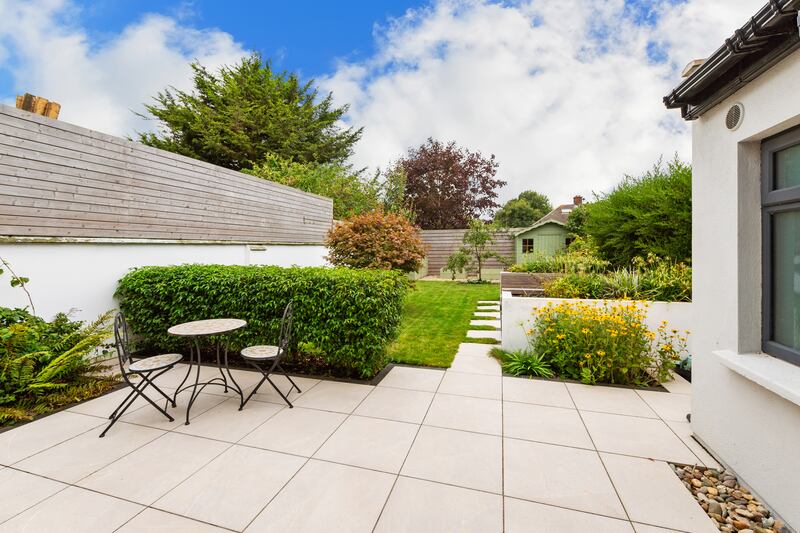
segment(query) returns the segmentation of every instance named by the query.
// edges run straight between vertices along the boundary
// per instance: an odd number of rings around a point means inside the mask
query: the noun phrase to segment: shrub
[[[403,215],[396,213],[385,213],[379,209],[369,213],[354,216],[333,227],[328,234],[327,244],[329,251],[328,260],[335,265],[357,268],[386,269],[396,269],[405,272],[413,272],[418,271],[426,255],[425,246],[418,231]]]
[[[657,333],[650,332],[644,324],[646,305],[634,303],[604,303],[598,306],[582,302],[563,302],[558,304],[549,304],[535,311],[535,321],[530,332],[532,351],[560,377],[575,379],[587,384],[603,383],[645,386],[668,379],[669,373],[686,349],[686,337],[662,323]]]
[[[184,265],[167,267],[146,267],[133,270],[120,281],[117,296],[134,332],[142,336],[150,347],[170,351],[185,347],[186,342],[168,334],[167,329],[173,325],[194,320],[222,317],[233,317],[247,320],[248,326],[230,335],[231,349],[237,351],[249,344],[276,344],[283,308],[291,300],[294,304],[293,350],[302,344],[306,353],[324,361],[332,369],[351,375],[370,377],[383,367],[386,361],[383,348],[394,336],[400,321],[403,301],[409,283],[400,272],[323,268],[287,268],[259,266]]]
[[[513,265],[509,270],[513,272],[548,273],[566,273],[603,272],[609,267],[609,263],[597,256],[591,248],[571,248],[553,255],[532,256],[524,263]]]
[[[658,258],[651,254],[646,260],[637,259],[632,267],[619,269],[603,274],[595,273],[583,274],[573,273],[557,279],[545,285],[545,296],[555,298],[618,299],[625,299],[672,302],[679,301],[691,301],[692,279],[691,268],[684,264]]]
[[[50,323],[21,309],[0,308],[0,424],[6,424],[28,419],[62,405],[99,394],[112,387],[115,380],[92,375],[97,368],[97,359],[93,357],[110,336],[109,312],[88,325],[81,321],[74,321],[61,312]]]
[[[691,206],[692,174],[691,167],[676,158],[664,167],[660,162],[650,171],[639,177],[627,177],[612,192],[585,206],[583,230],[598,247],[602,257],[619,266],[630,264],[633,259],[651,254],[661,257],[668,257],[685,262],[691,260]]]

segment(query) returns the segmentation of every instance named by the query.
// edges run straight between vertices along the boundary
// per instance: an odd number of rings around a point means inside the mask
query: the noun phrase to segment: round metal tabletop
[[[168,333],[178,336],[199,336],[218,335],[239,329],[247,325],[247,321],[239,319],[224,318],[222,319],[210,319],[194,321],[176,325],[169,328]]]

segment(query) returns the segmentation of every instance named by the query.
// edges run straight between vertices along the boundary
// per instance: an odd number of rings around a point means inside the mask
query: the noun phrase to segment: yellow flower
[[[555,337],[559,340],[562,340],[566,338],[566,335],[564,334],[559,334]]]
[[[607,353],[606,352],[602,350],[598,350],[597,353],[597,355],[602,357],[603,356]]]
[[[588,334],[590,330],[587,328],[582,328],[581,331],[582,333],[587,334]]]

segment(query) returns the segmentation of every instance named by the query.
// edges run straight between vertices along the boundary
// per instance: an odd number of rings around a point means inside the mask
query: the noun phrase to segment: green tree
[[[567,231],[574,237],[584,237],[587,235],[584,227],[587,215],[587,204],[582,204],[575,207],[569,215],[566,225]]]
[[[517,198],[509,201],[496,213],[495,219],[495,223],[502,227],[526,227],[531,225],[551,211],[552,207],[548,198],[544,195],[535,191],[529,190],[519,194]]]
[[[586,219],[583,225],[587,234],[604,258],[619,266],[628,265],[635,257],[645,257],[649,254],[664,258],[687,262],[691,261],[691,206],[692,172],[690,165],[681,161],[677,157],[665,165],[660,161],[649,171],[638,177],[627,176],[609,193],[586,205]]]
[[[162,129],[157,133],[140,133],[139,142],[236,170],[251,168],[271,153],[296,162],[325,164],[344,161],[351,153],[353,144],[361,137],[362,129],[342,129],[339,123],[348,106],[334,107],[331,94],[321,98],[312,80],[303,84],[295,74],[273,72],[269,61],[264,62],[259,54],[254,54],[231,66],[223,66],[216,75],[195,61],[192,65],[194,90],[189,92],[168,88],[154,96],[155,104],[145,105],[148,114],[139,116],[158,120]]]
[[[380,194],[379,185],[373,180],[365,180],[360,172],[353,172],[351,168],[337,163],[318,164],[293,162],[272,154],[267,154],[262,163],[256,165],[251,169],[245,169],[244,172],[262,178],[333,199],[333,217],[339,220],[376,209],[380,204]]]
[[[469,223],[462,240],[463,247],[448,258],[448,269],[452,269],[453,273],[466,271],[469,267],[477,269],[478,281],[482,281],[482,266],[489,258],[495,258],[505,265],[509,260],[489,248],[494,244],[495,227],[478,219],[473,219]]]

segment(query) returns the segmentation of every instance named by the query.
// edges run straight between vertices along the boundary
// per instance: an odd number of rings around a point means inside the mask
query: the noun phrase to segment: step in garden
[[[501,320],[487,320],[477,319],[475,320],[471,320],[470,323],[471,326],[487,326],[496,328],[500,330],[501,324]]]

